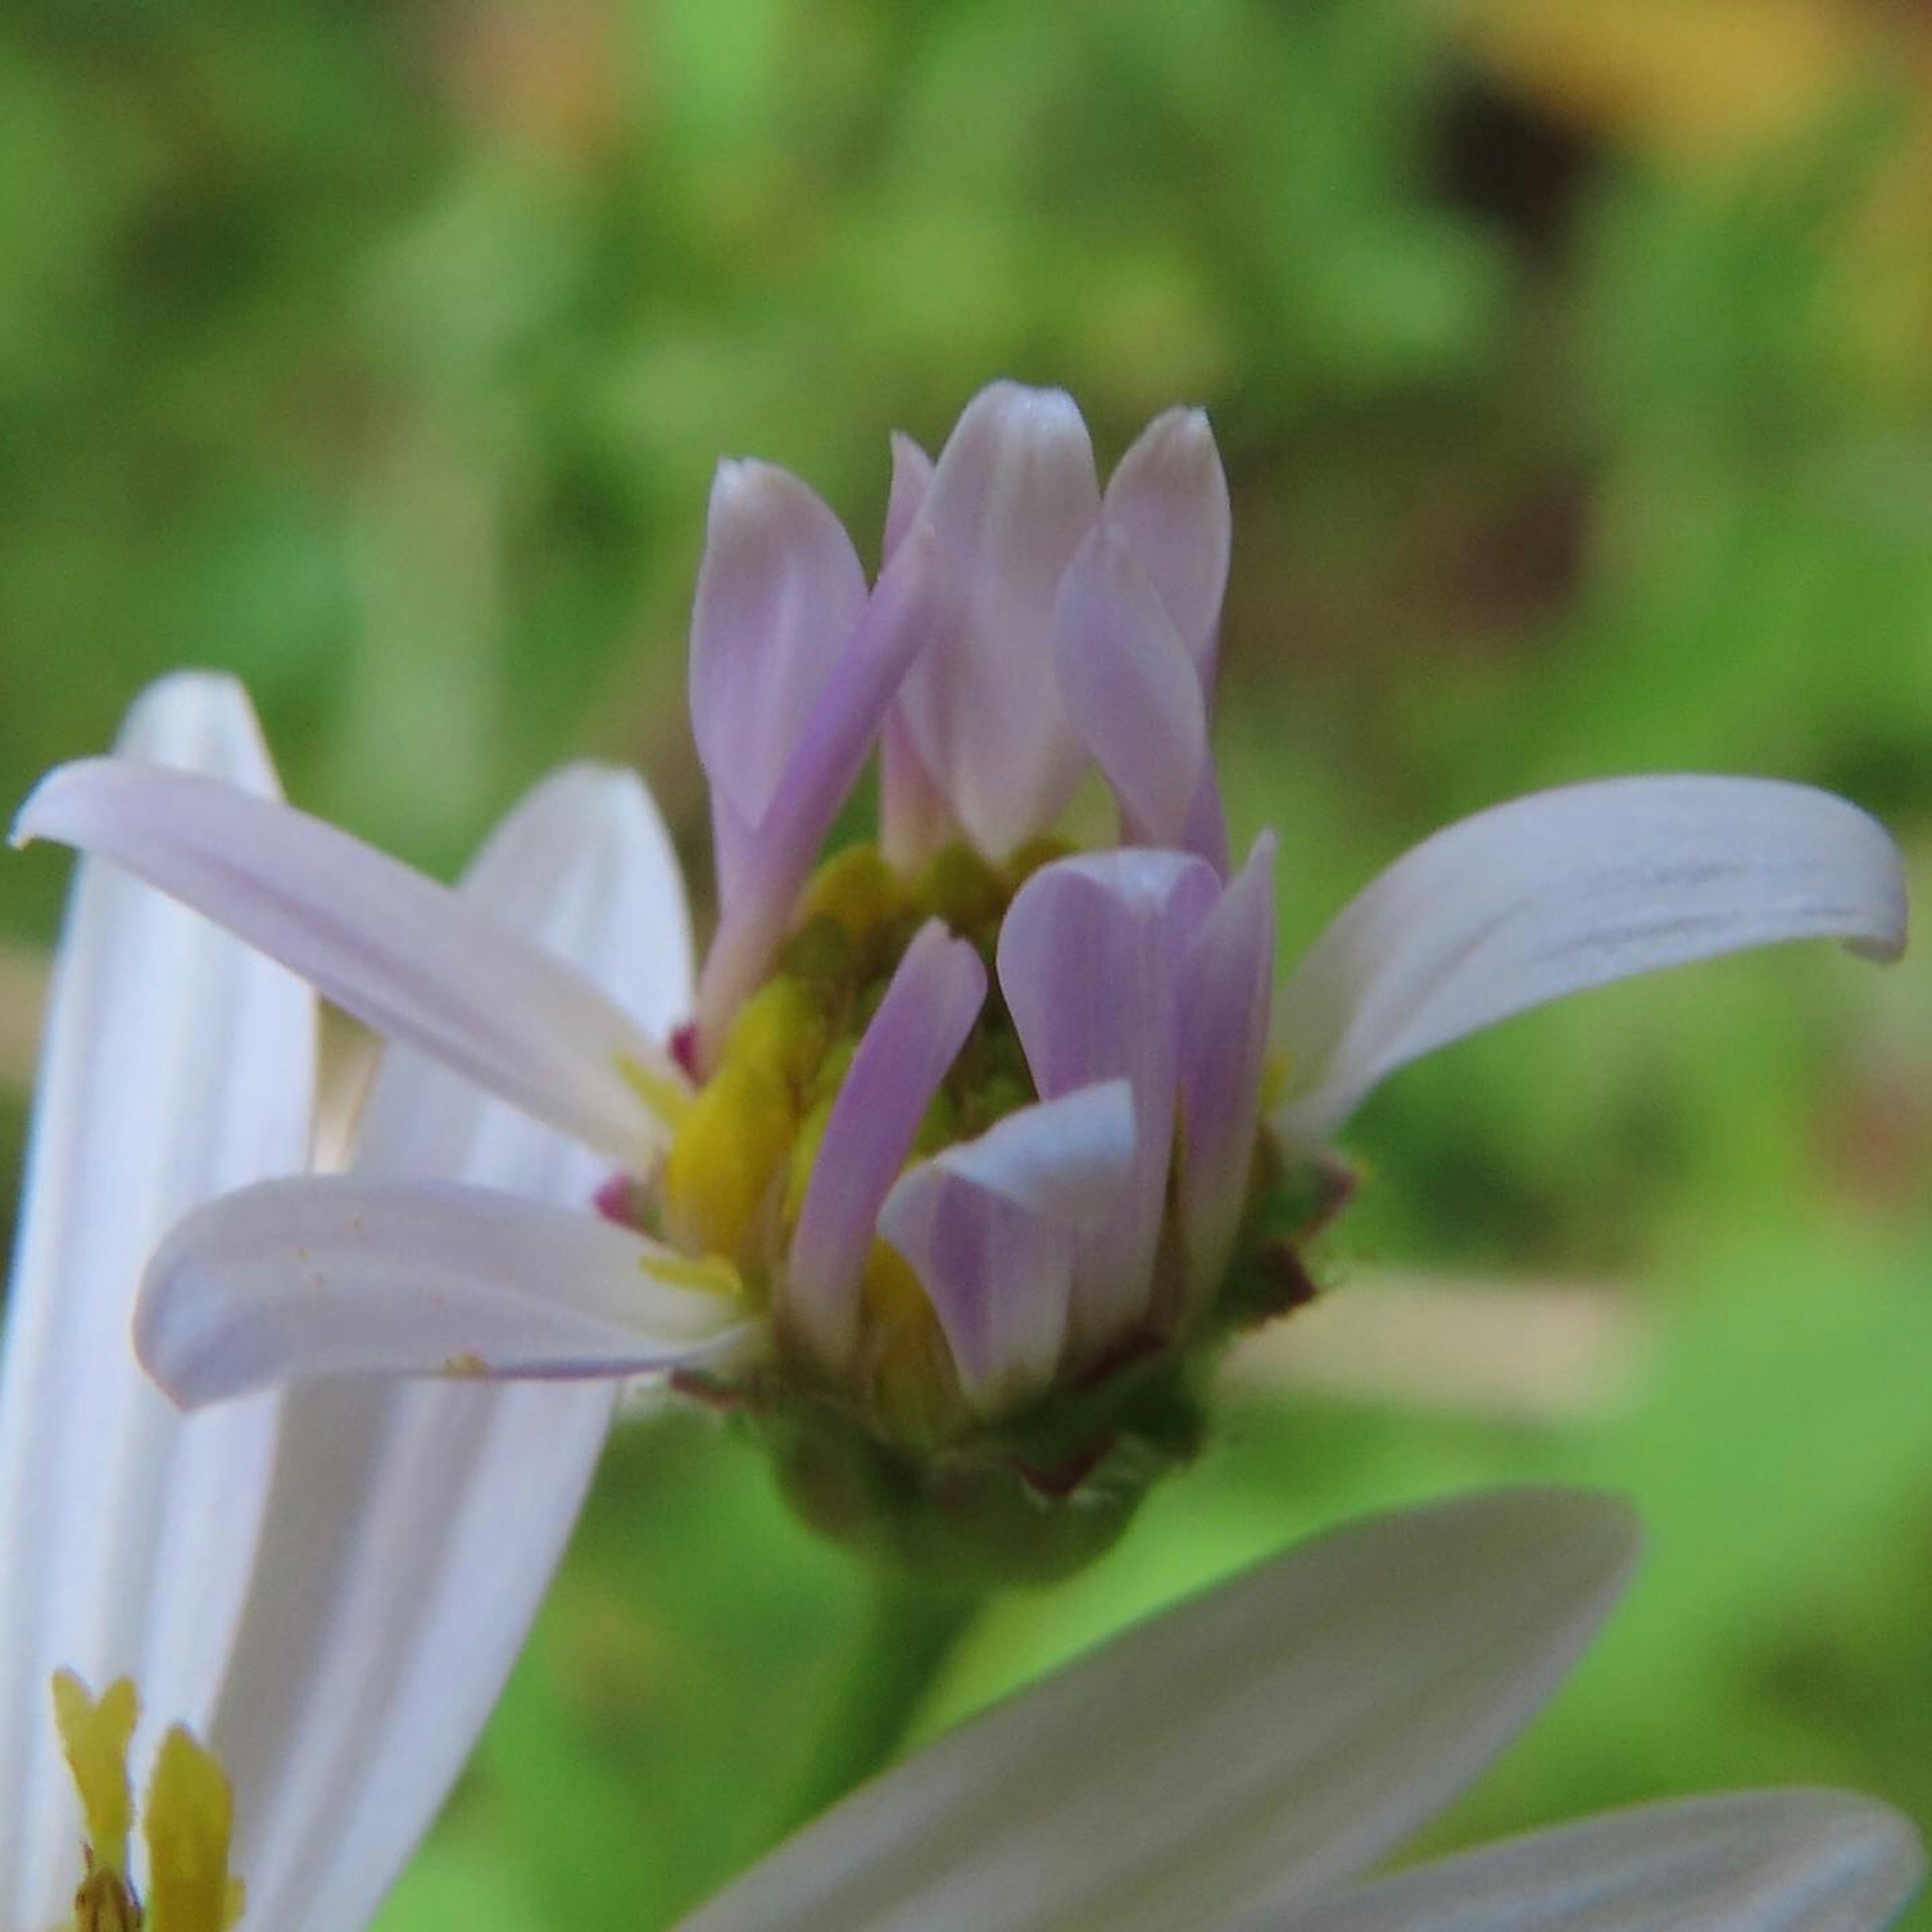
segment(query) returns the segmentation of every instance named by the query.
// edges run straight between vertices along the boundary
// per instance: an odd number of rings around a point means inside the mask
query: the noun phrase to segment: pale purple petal
[[[1631,1808],[1426,1864],[1301,1910],[1274,1911],[1244,1922],[1242,1932],[1874,1932],[1891,1922],[1924,1874],[1925,1858],[1911,1825],[1886,1806],[1841,1792],[1799,1790],[1723,1795]]]
[[[921,761],[975,844],[995,860],[1048,827],[1070,797],[1085,760],[1060,704],[1049,642],[1052,612],[1061,576],[1097,518],[1100,498],[1090,442],[1077,407],[1065,394],[1001,382],[983,390],[964,410],[940,457],[917,521],[935,532],[960,583],[965,604],[964,631],[950,648],[928,652],[908,674],[901,702]]]
[[[910,877],[950,844],[964,842],[964,834],[940,788],[924,766],[904,717],[896,705],[886,716],[881,734],[880,772],[880,843],[884,857],[899,872]]]
[[[998,954],[999,979],[1040,1096],[1053,1100],[1095,1082],[1125,1077],[1132,1087],[1137,1142],[1133,1172],[1118,1214],[1082,1246],[1072,1316],[1076,1348],[1102,1348],[1144,1320],[1172,1154],[1178,1066],[1180,979],[1187,944],[1220,895],[1220,881],[1203,860],[1178,854],[1129,849],[1058,861],[1035,873],[1016,896],[1001,932]]]
[[[1224,879],[1229,874],[1230,866],[1228,836],[1217,776],[1211,755],[1204,761],[1198,784],[1189,810],[1185,829],[1178,842],[1180,848],[1204,858]]]
[[[881,735],[880,773],[880,838],[884,855],[897,869],[910,874],[963,834],[942,793],[921,760],[908,725],[896,701],[886,716]],[[892,472],[884,536],[883,560],[889,563],[913,526],[930,484],[934,467],[932,458],[910,438],[896,431],[892,438]]]
[[[1105,1080],[1075,1089],[1056,1099],[1030,1103],[1006,1116],[977,1137],[950,1146],[934,1158],[948,1173],[1077,1234],[1090,1232],[1114,1214],[1129,1174],[1137,1142],[1132,1084],[1124,1078]]]
[[[1206,715],[1212,716],[1221,611],[1229,566],[1232,521],[1226,480],[1206,415],[1199,410],[1175,408],[1155,418],[1123,458],[1110,480],[1102,502],[1106,523],[1126,534],[1137,563],[1155,587],[1197,673]],[[1205,858],[1225,878],[1229,870],[1228,836],[1212,758],[1203,755],[1196,786],[1178,831],[1156,839],[1132,827],[1135,838],[1178,846]]]
[[[62,767],[43,780],[20,812],[14,842],[50,837],[112,859],[280,961],[376,1030],[417,1046],[525,1110],[632,1166],[666,1137],[665,1108],[675,1108],[686,1083],[658,1044],[593,982],[446,887],[310,816],[214,782],[126,760],[101,758]]]
[[[1198,409],[1176,407],[1155,418],[1120,461],[1109,481],[1103,501],[1107,520],[1126,533],[1140,566],[1156,586],[1211,702],[1216,640],[1230,560],[1232,518],[1226,479],[1206,414]]]
[[[1674,775],[1602,781],[1532,795],[1486,810],[1435,834],[1381,873],[1329,926],[1286,982],[1275,1008],[1276,1040],[1288,1052],[1291,1096],[1276,1118],[1286,1135],[1306,1142],[1328,1138],[1388,1072],[1459,1037],[1561,996],[1616,980],[1768,943],[1834,936],[1874,958],[1894,958],[1904,945],[1906,907],[1898,854],[1882,826],[1844,799],[1807,787],[1772,780]]]
[[[1268,1048],[1276,928],[1272,871],[1276,841],[1264,833],[1190,946],[1184,970],[1180,998],[1180,1210],[1190,1294],[1197,1300],[1213,1293],[1226,1263],[1246,1193],[1259,1123],[1259,1097]]]
[[[346,1176],[266,1183],[226,1196],[188,1217],[151,1261],[135,1321],[136,1348],[156,1380],[183,1406],[197,1406],[278,1382],[358,1373],[574,1377],[632,1374],[712,1358],[746,1339],[746,1313],[722,1270],[712,1286],[693,1287],[693,1264],[598,1216],[483,1188],[423,1181],[367,1180]]]
[[[882,563],[889,562],[910,529],[926,495],[934,471],[933,460],[918,443],[902,433],[894,432],[890,440],[892,472],[883,539]]]
[[[801,1209],[787,1262],[784,1316],[825,1364],[836,1368],[849,1362],[858,1344],[862,1271],[874,1239],[880,1208],[910,1155],[922,1118],[973,1026],[986,995],[986,972],[973,947],[932,920],[916,935],[859,1044],[832,1109]]]
[[[915,1269],[938,1314],[968,1400],[985,1414],[1015,1406],[1048,1386],[1058,1366],[1067,1334],[1076,1241],[1113,1211],[1130,1178],[1135,1148],[1133,1103],[1128,1082],[1115,1079],[1019,1109],[971,1142],[958,1144],[908,1172],[895,1185],[879,1216],[879,1231]]]
[[[1067,715],[1115,792],[1126,835],[1135,843],[1174,848],[1182,846],[1208,760],[1207,712],[1198,674],[1157,591],[1138,562],[1124,535],[1103,520],[1088,537],[1063,579],[1053,626],[1053,655]]]
[[[695,595],[691,635],[692,713],[698,750],[715,797],[727,804],[726,826],[758,826],[821,692],[850,641],[867,600],[864,573],[849,537],[834,513],[801,481],[775,465],[730,460],[719,465],[710,500],[706,544]],[[741,856],[734,853],[728,870],[736,872]]]
[[[1634,1560],[1637,1532],[1625,1505],[1592,1495],[1522,1490],[1456,1500],[1346,1526],[1151,1620],[944,1737],[845,1799],[683,1923],[682,1932],[1064,1932],[1072,1926],[1124,1932],[1196,1932],[1270,1900],[1314,1900],[1383,1856],[1479,1773],[1550,1695],[1596,1629]]]
[[[1129,848],[1058,860],[1035,872],[1016,894],[1000,937],[999,976],[1041,1095],[1052,1098],[1093,1081],[1124,1074],[1137,1034],[1150,1021],[1159,1031],[1174,996],[1172,968],[1221,895],[1221,884],[1204,861],[1178,853]],[[1124,978],[1114,956],[1130,969]]]
[[[290,1390],[260,1574],[300,1583],[254,1592],[210,1737],[237,1790],[236,1867],[246,1874],[253,1919],[291,1932],[366,1925],[467,1758],[556,1568],[608,1428],[616,1383],[463,1384],[336,1377]],[[692,969],[688,916],[676,856],[662,819],[634,773],[578,765],[548,778],[496,830],[462,878],[461,891],[604,985],[650,1034],[661,1036],[689,1013]],[[580,1208],[608,1170],[593,1154],[408,1048],[386,1052],[359,1120],[353,1156],[361,1172],[465,1180]]]
[[[1064,1350],[1070,1318],[1076,1238],[1070,1231],[997,1194],[968,1183],[937,1162],[926,1162],[912,1169],[892,1191],[881,1220],[881,1232],[916,1272],[940,1322],[966,1400],[979,1414],[989,1418],[1020,1406],[1051,1385]]]
[[[848,647],[834,667],[776,791],[704,964],[698,997],[701,1055],[712,1052],[730,1012],[757,986],[783,936],[832,822],[860,775],[888,706],[914,657],[923,650],[945,646],[957,616],[950,578],[935,539],[922,526],[915,529],[883,574]]]
[[[48,1684],[56,1669],[74,1668],[98,1688],[122,1674],[137,1678],[148,1706],[137,1748],[146,1752],[168,1722],[206,1726],[254,1573],[281,1407],[272,1396],[194,1419],[176,1414],[140,1370],[127,1336],[146,1252],[180,1215],[213,1195],[306,1162],[315,1042],[315,1004],[308,989],[282,969],[106,862],[88,860],[78,866],[52,973],[10,1288],[0,1410],[0,1924],[32,1929],[68,1922],[81,1870],[80,1814],[52,1725]],[[230,678],[184,673],[152,686],[132,707],[118,742],[123,754],[198,770],[270,795],[277,782],[246,696]]]

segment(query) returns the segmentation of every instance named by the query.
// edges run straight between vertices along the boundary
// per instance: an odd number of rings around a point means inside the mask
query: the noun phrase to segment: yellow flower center
[[[658,1184],[656,1204],[664,1238],[692,1256],[716,1258],[737,1269],[754,1302],[782,1304],[782,1266],[830,1120],[856,1048],[913,937],[933,916],[980,949],[990,980],[1000,923],[1019,884],[1064,848],[1042,842],[997,871],[962,847],[949,848],[914,879],[900,876],[869,844],[850,847],[825,862],[808,886],[773,974],[732,1019],[712,1076],[680,1120]],[[864,1277],[868,1329],[859,1374],[864,1400],[922,1436],[937,1414],[950,1410],[948,1358],[932,1312],[910,1268],[883,1242],[876,1242]],[[1012,1021],[994,988],[979,1022],[929,1107],[913,1150],[915,1158],[976,1135],[1036,1095]]]
[[[244,1902],[244,1886],[227,1869],[232,1828],[232,1796],[226,1778],[214,1756],[180,1726],[170,1728],[159,1748],[140,1816],[148,1852],[146,1890],[137,1892],[130,1868],[129,1844],[135,1810],[126,1757],[139,1714],[139,1698],[131,1681],[119,1678],[97,1700],[77,1676],[62,1670],[52,1681],[56,1720],[85,1820],[86,1870],[74,1900],[71,1932],[226,1932],[241,1919]]]

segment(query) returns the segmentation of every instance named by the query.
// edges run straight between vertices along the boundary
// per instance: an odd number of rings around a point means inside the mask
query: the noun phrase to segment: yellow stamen
[[[882,1239],[875,1239],[868,1253],[863,1276],[862,1294],[868,1316],[897,1331],[921,1328],[932,1316],[930,1301],[915,1271],[896,1249]]]
[[[101,1868],[89,1870],[76,1893],[71,1922],[73,1932],[140,1932],[142,1923],[140,1908],[127,1881]]]
[[[1070,855],[1077,849],[1072,842],[1058,836],[1042,836],[1026,842],[1008,858],[1004,870],[1012,890],[1017,891],[1034,873],[1048,864]]]
[[[115,1681],[97,1701],[85,1684],[70,1670],[56,1673],[52,1686],[56,1724],[82,1809],[92,1865],[118,1878],[125,1875],[134,1803],[126,1766],[127,1750],[139,1717],[139,1700],[134,1684],[125,1678]]]
[[[807,988],[788,978],[772,980],[746,1003],[733,1020],[727,1036],[723,1059],[727,1062],[760,1067],[796,1090],[812,1081],[827,1046],[826,1020],[821,1010]]]
[[[916,892],[920,904],[945,922],[955,932],[963,934],[998,925],[1011,897],[1011,888],[978,854],[964,845],[956,844],[944,848],[931,860],[916,884]]]
[[[784,1085],[756,1066],[728,1061],[698,1096],[667,1156],[659,1184],[665,1227],[671,1241],[688,1253],[730,1257],[740,1255],[778,1166],[790,1147],[797,1124],[793,1103]]]
[[[638,1096],[674,1132],[691,1109],[692,1097],[686,1088],[664,1074],[655,1072],[629,1055],[621,1053],[616,1056],[616,1065],[621,1077]]]
[[[794,1227],[800,1214],[834,1106],[854,1054],[854,1043],[846,1041],[829,1055],[818,1083],[818,1097],[800,1123],[789,1156],[783,1211],[785,1227]]]
[[[86,1835],[86,1873],[74,1898],[71,1932],[227,1932],[242,1916],[244,1888],[227,1868],[232,1822],[230,1787],[217,1760],[183,1728],[172,1727],[161,1742],[142,1809],[142,1825],[148,1853],[146,1898],[138,1897],[128,1876],[128,1840],[134,1814],[126,1756],[139,1714],[139,1698],[131,1681],[117,1679],[97,1701],[77,1676],[63,1670],[52,1681],[56,1725],[82,1807]]]
[[[240,1917],[244,1900],[242,1885],[230,1874],[227,1862],[232,1828],[232,1796],[227,1779],[217,1760],[182,1727],[172,1727],[162,1740],[146,1796],[142,1824],[149,1853],[145,1932],[226,1932]]]
[[[820,914],[836,919],[854,942],[861,942],[905,910],[905,892],[899,880],[874,844],[862,844],[848,846],[824,864],[810,881],[801,899],[796,923],[801,926]]]
[[[1292,1067],[1291,1057],[1286,1048],[1278,1048],[1268,1054],[1264,1064],[1259,1099],[1261,1110],[1264,1114],[1279,1102],[1288,1090]]]
[[[740,1300],[745,1293],[744,1282],[737,1270],[728,1262],[715,1256],[695,1258],[658,1253],[644,1265],[654,1280],[668,1284],[713,1294],[728,1300]]]
[[[717,1072],[691,1102],[667,1157],[660,1184],[666,1232],[673,1244],[689,1252],[736,1258],[743,1253],[776,1174],[793,1144],[810,1084],[826,1051],[826,1024],[821,1010],[804,986],[782,977],[771,982],[744,1005],[730,1024]]]
[[[958,1421],[958,1396],[950,1352],[932,1305],[916,1273],[900,1253],[883,1239],[874,1240],[863,1273],[862,1292],[866,1316],[866,1367],[872,1398],[897,1435],[910,1440],[940,1440],[952,1432]]]

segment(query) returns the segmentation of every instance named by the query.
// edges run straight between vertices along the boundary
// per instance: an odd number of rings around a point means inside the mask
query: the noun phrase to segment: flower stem
[[[897,1754],[923,1701],[987,1599],[980,1591],[933,1586],[882,1570],[874,1575],[865,1630],[821,1742],[784,1823],[787,1833],[800,1827],[885,1766]]]

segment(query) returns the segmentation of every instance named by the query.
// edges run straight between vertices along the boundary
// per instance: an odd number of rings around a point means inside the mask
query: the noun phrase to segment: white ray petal
[[[1796,1790],[1728,1795],[1636,1808],[1425,1864],[1307,1910],[1256,1916],[1245,1932],[1871,1932],[1889,1922],[1924,1873],[1924,1857],[1910,1825],[1894,1812],[1870,1801],[1832,1791]]]
[[[307,1588],[258,1592],[238,1646],[214,1740],[238,1786],[238,1856],[255,1916],[285,1932],[323,1932],[364,1924],[438,1808],[496,1697],[561,1552],[608,1428],[612,1384],[427,1384],[370,1378],[303,1385],[290,1391],[263,1572],[304,1578]],[[656,1037],[689,1013],[693,974],[688,914],[671,842],[649,796],[632,774],[580,766],[548,778],[499,828],[465,876],[462,890],[605,986]],[[420,1055],[394,1046],[386,1054],[360,1125],[356,1160],[364,1172],[460,1178],[571,1206],[586,1202],[605,1173],[595,1155]]]
[[[657,1042],[591,981],[454,892],[319,820],[219,784],[125,760],[92,760],[61,768],[43,780],[20,812],[14,842],[49,837],[110,857],[278,958],[378,1030],[423,1049],[534,1115],[632,1166],[664,1136],[662,1114],[640,1096],[645,1089],[670,1107],[686,1083]]]
[[[642,1372],[706,1358],[736,1339],[742,1314],[728,1295],[692,1287],[688,1262],[593,1214],[457,1184],[342,1177],[264,1183],[214,1202],[182,1222],[153,1256],[135,1318],[135,1346],[154,1378],[184,1406],[196,1407],[282,1382],[371,1372],[408,1376],[516,1376],[562,1378]]]
[[[313,996],[286,971],[111,866],[89,860],[78,870],[54,976],[12,1286],[0,1420],[0,1924],[33,1928],[64,1921],[80,1871],[80,1821],[52,1728],[48,1680],[64,1665],[100,1687],[118,1673],[138,1678],[148,1707],[140,1751],[169,1720],[205,1726],[242,1610],[268,1483],[279,1404],[268,1396],[207,1418],[181,1418],[141,1373],[126,1338],[146,1252],[178,1216],[222,1190],[301,1167],[307,1157],[314,1044]],[[182,674],[152,687],[133,708],[119,742],[124,752],[272,794],[276,782],[244,694],[227,678]]]
[[[1327,928],[1284,986],[1275,1009],[1275,1038],[1288,1054],[1292,1092],[1276,1119],[1290,1137],[1315,1141],[1330,1136],[1381,1078],[1406,1062],[1518,1012],[1601,983],[1752,946],[1799,938],[1837,937],[1876,958],[1894,957],[1904,944],[1906,910],[1899,856],[1882,827],[1845,800],[1810,788],[1770,780],[1690,776],[1611,779],[1532,795],[1484,812],[1437,832],[1380,874]]]
[[[952,1733],[838,1805],[685,1923],[683,1932],[914,1932],[956,1925],[989,1932],[1150,1932],[1207,1924],[1270,1898],[1310,1896],[1379,1856],[1478,1772],[1547,1696],[1596,1626],[1634,1558],[1635,1526],[1620,1503],[1591,1496],[1522,1491],[1468,1498],[1346,1526],[1155,1619]]]

